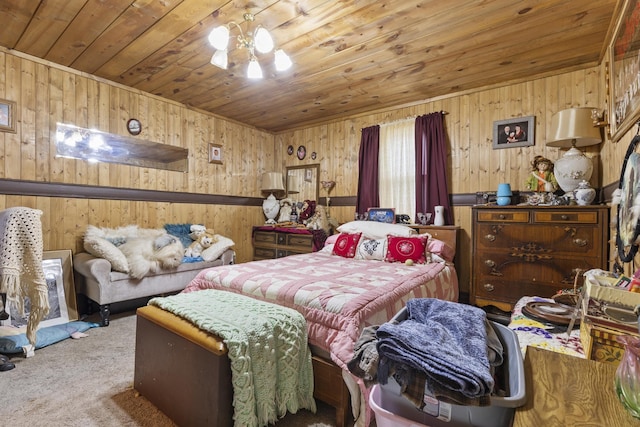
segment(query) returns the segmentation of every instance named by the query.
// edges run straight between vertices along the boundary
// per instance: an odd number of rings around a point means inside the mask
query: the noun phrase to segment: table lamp
[[[593,170],[592,160],[581,152],[577,147],[596,145],[602,141],[599,127],[595,127],[591,116],[592,108],[585,107],[566,109],[558,112],[552,118],[552,134],[546,145],[552,147],[571,148],[559,159],[554,162],[554,174],[560,188],[566,193],[572,193],[582,180],[589,181]]]
[[[284,192],[283,177],[282,173],[274,172],[267,172],[262,175],[261,186],[261,191],[270,193],[268,197],[263,202],[263,211],[267,219],[266,224],[276,224],[275,218],[277,217],[280,207],[279,203],[274,194],[276,192]]]

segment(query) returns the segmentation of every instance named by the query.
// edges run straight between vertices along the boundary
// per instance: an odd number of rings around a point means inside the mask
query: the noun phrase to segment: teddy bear
[[[211,232],[205,231],[192,243],[185,250],[184,256],[189,257],[198,257],[202,255],[203,250],[210,247],[216,240],[215,236]]]

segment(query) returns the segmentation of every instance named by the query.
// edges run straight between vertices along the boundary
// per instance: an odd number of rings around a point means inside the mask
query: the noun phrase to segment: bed
[[[339,233],[322,251],[270,260],[263,260],[202,270],[183,292],[195,292],[205,289],[222,289],[292,308],[302,313],[307,321],[308,339],[313,355],[315,391],[314,397],[336,407],[336,426],[347,425],[349,417],[349,403],[354,408],[353,415],[358,417],[357,425],[368,425],[371,413],[367,410],[368,392],[346,369],[346,364],[353,356],[353,346],[365,326],[384,323],[401,310],[409,299],[428,297],[456,301],[458,297],[457,275],[452,263],[455,252],[456,229],[440,230],[429,235],[414,235],[409,227],[392,224],[367,224],[360,220],[340,226]],[[410,253],[406,252],[408,241],[420,249],[419,241],[423,242],[422,253]],[[413,256],[412,261],[404,262],[403,255]]]

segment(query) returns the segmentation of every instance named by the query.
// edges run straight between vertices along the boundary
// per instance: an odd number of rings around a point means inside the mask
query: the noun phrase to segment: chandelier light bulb
[[[253,79],[261,79],[263,76],[262,70],[256,58],[252,57],[247,68],[247,77]]]
[[[208,37],[209,42],[215,49],[220,50],[226,50],[228,45],[229,35],[229,30],[225,25],[219,26],[213,29],[210,33]]]
[[[228,63],[228,58],[227,51],[225,50],[216,50],[210,61],[212,65],[214,65],[222,69],[227,69]]]
[[[277,71],[284,71],[290,68],[292,64],[292,62],[288,55],[281,49],[279,49],[274,52],[275,58],[275,64]]]
[[[255,33],[254,42],[255,47],[258,52],[263,53],[267,53],[273,50],[274,46],[274,42],[271,36],[267,30],[263,27],[259,27]]]

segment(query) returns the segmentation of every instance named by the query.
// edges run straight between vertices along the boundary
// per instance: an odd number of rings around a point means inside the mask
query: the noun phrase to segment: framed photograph
[[[395,223],[395,209],[391,208],[368,208],[366,215],[366,219],[369,221],[373,221],[387,223]]]
[[[609,117],[611,137],[613,142],[617,141],[637,122],[640,115],[640,87],[637,82],[640,77],[640,36],[638,18],[640,11],[640,0],[625,0],[620,18],[616,25],[611,43],[609,47],[609,65],[608,69],[609,87]]]
[[[223,154],[221,145],[213,144],[209,143],[209,163],[222,164],[223,160],[222,156]]]
[[[0,131],[16,133],[16,120],[15,116],[16,112],[16,102],[2,99],[0,99]]]
[[[517,147],[530,146],[534,146],[535,120],[535,116],[527,116],[518,118],[495,121],[493,127],[493,149],[513,148]]]
[[[78,315],[75,288],[73,278],[72,255],[71,250],[61,250],[57,251],[44,251],[42,264],[45,280],[47,285],[50,310],[48,314],[40,323],[38,328],[67,323],[78,319]],[[24,314],[20,313],[15,303],[7,303],[8,307],[7,313],[11,316],[3,323],[16,327],[27,326],[30,310],[30,299],[25,296],[24,307]]]
[[[304,180],[307,182],[312,182],[313,180],[313,169],[307,168],[309,169],[305,169],[305,171]]]

